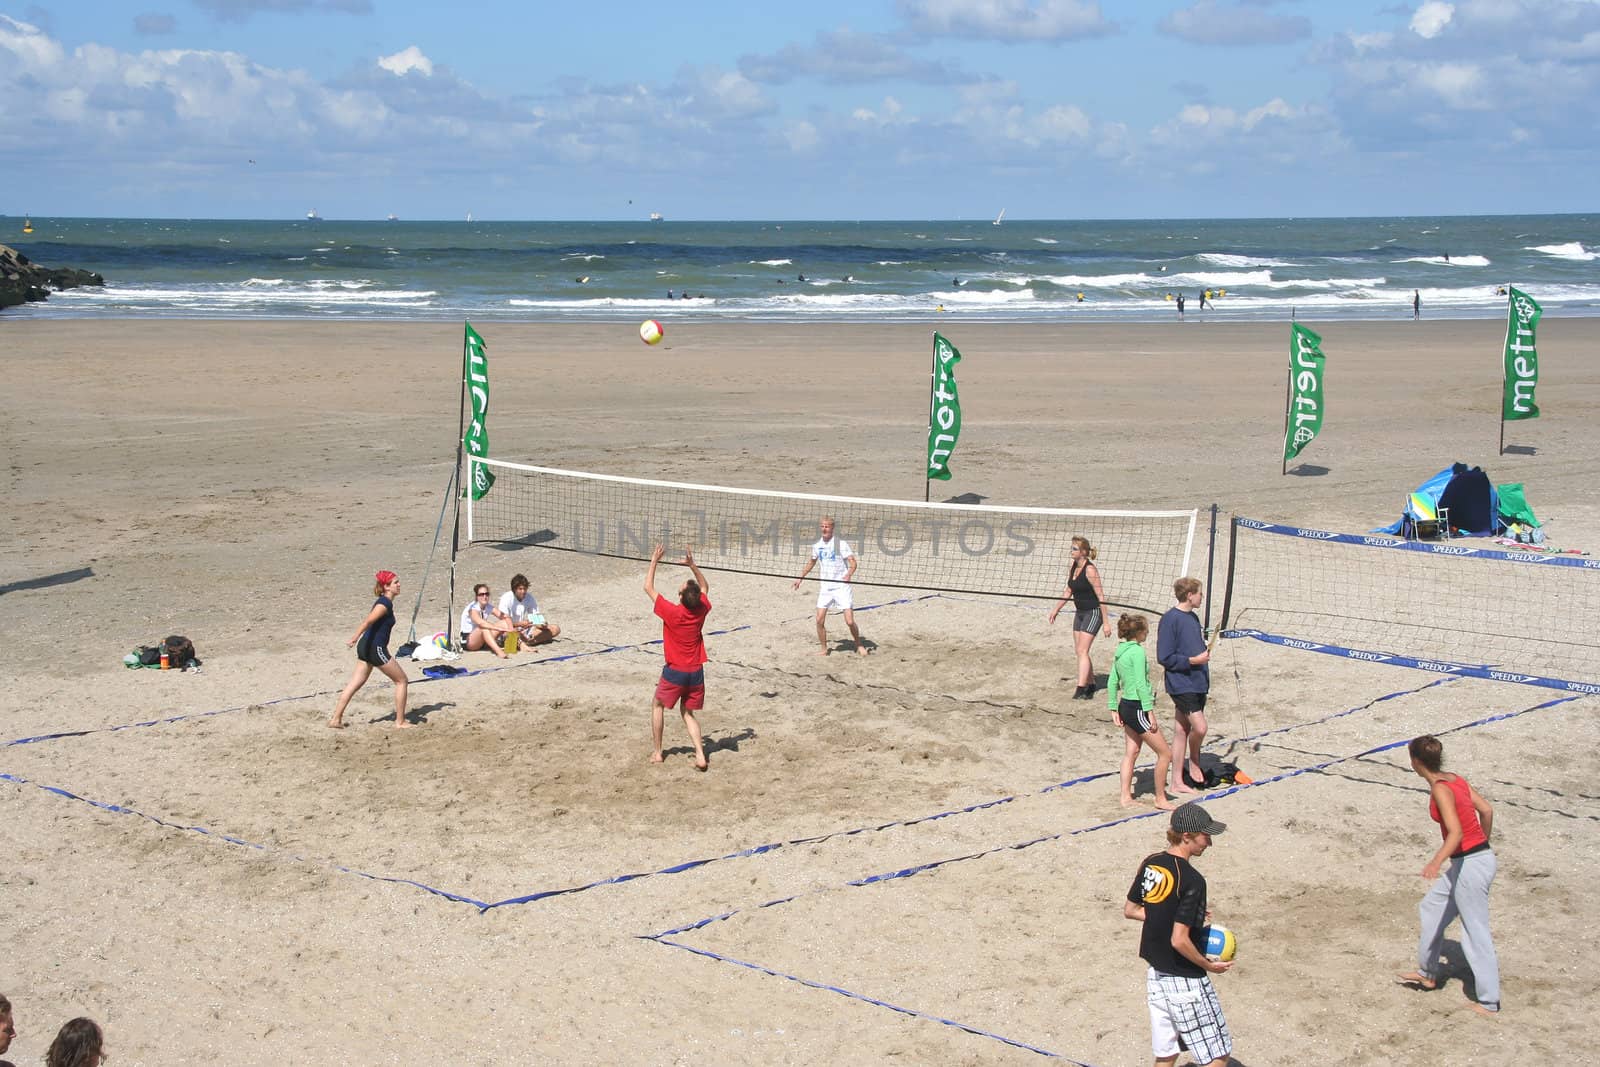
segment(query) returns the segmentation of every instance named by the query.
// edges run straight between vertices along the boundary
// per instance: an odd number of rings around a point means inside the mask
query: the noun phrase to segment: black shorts
[[[381,667],[388,663],[392,658],[389,651],[385,645],[376,644],[367,640],[363,637],[356,646],[356,653],[359,660],[375,667]]]
[[[1136,699],[1123,698],[1119,701],[1118,710],[1118,717],[1124,725],[1135,732],[1142,735],[1154,731],[1155,727],[1149,712],[1145,711],[1140,701]]]
[[[1177,712],[1186,714],[1205,710],[1208,693],[1173,693],[1170,694]]]

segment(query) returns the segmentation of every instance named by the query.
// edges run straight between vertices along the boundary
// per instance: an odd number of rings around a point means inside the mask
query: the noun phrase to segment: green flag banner
[[[1511,286],[1509,290],[1508,322],[1504,348],[1504,364],[1502,420],[1519,420],[1537,418],[1541,412],[1535,402],[1535,391],[1538,380],[1538,360],[1536,348],[1536,329],[1543,312],[1541,306],[1525,293]]]
[[[489,384],[486,345],[482,337],[467,323],[465,327],[464,356],[464,376],[472,406],[472,415],[464,440],[465,449],[473,456],[487,458],[489,446],[486,422],[489,404]],[[494,474],[482,464],[469,464],[472,500],[479,500],[489,491],[494,481]]]
[[[961,413],[954,372],[955,366],[962,358],[958,350],[945,338],[936,332],[934,336],[933,380],[931,385],[926,478],[947,481],[951,476],[948,462],[956,445],[961,430]]]
[[[1284,461],[1294,458],[1321,432],[1324,410],[1323,377],[1325,357],[1320,348],[1321,336],[1295,322],[1291,327],[1289,400],[1286,415]]]

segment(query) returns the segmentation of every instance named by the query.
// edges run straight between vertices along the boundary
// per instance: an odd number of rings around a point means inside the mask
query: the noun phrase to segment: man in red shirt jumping
[[[665,551],[664,546],[658,543],[654,548],[643,588],[652,601],[655,615],[662,619],[665,666],[655,691],[652,708],[653,748],[651,763],[664,762],[662,747],[665,709],[681,704],[681,713],[694,747],[696,770],[704,772],[708,767],[699,725],[694,712],[704,706],[704,665],[707,659],[702,626],[713,605],[707,597],[708,583],[693,559],[692,545],[686,548],[683,564],[690,568],[694,578],[685,581],[678,594],[679,602],[675,604],[662,597],[655,588],[656,569]]]

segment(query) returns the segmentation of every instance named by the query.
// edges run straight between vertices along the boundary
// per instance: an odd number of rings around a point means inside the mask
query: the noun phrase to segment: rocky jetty
[[[101,286],[105,283],[101,274],[69,268],[52,269],[39,266],[11,247],[0,244],[0,310],[27,302],[44,301],[50,292],[90,285]]]

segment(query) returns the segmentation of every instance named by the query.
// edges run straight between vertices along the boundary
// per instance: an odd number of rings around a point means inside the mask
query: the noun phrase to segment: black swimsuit
[[[382,605],[385,610],[383,615],[363,632],[357,643],[356,652],[358,659],[380,668],[392,659],[387,646],[395,620],[391,600],[385,596],[379,596],[376,600],[374,606]]]

